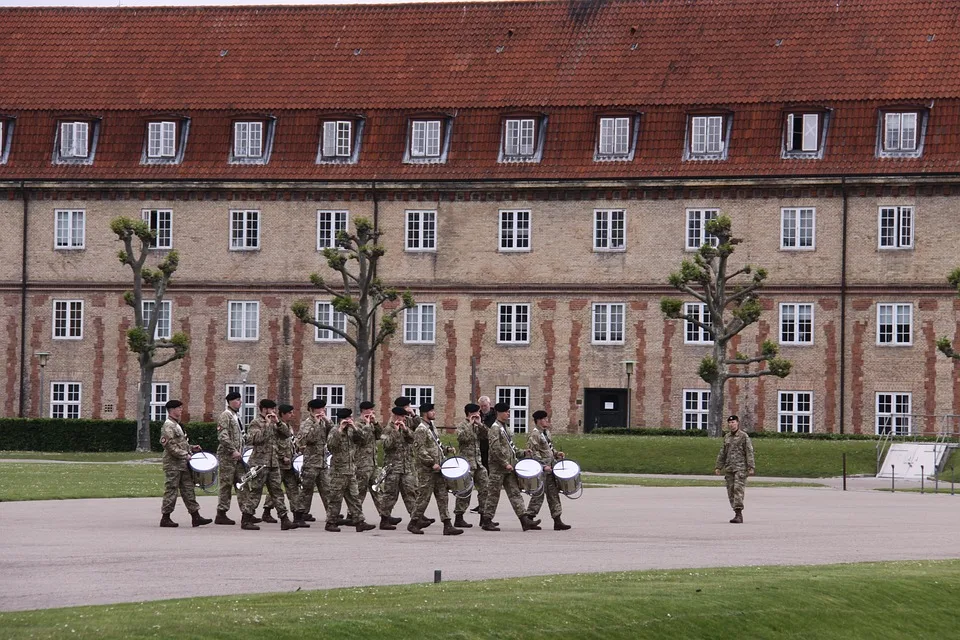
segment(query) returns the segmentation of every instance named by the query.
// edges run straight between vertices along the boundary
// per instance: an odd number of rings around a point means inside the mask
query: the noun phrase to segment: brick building
[[[385,233],[384,279],[413,293],[419,305],[375,360],[374,396],[382,407],[401,393],[437,402],[441,422],[452,425],[464,403],[480,392],[511,399],[518,431],[537,407],[551,410],[557,427],[577,432],[621,420],[628,401],[635,426],[695,427],[704,424],[707,386],[696,376],[704,336],[659,312],[667,277],[704,239],[703,222],[718,213],[729,215],[742,242],[736,257],[769,269],[765,316],[738,338],[741,352],[772,338],[795,366],[791,376],[732,383],[727,404],[750,428],[872,433],[891,428],[937,429],[933,416],[960,413],[959,366],[936,354],[937,335],[960,339],[956,299],[944,277],[958,263],[960,182],[960,36],[953,2],[924,0],[608,1],[175,9],[0,9],[0,270],[3,415],[134,417],[138,368],[124,341],[133,316],[121,299],[129,278],[108,225],[114,216],[144,216],[159,232],[157,253],[176,247],[182,259],[160,324],[192,336],[188,358],[156,371],[155,399],[183,398],[193,419],[211,419],[229,385],[243,385],[248,396],[290,399],[298,406],[317,392],[335,404],[353,402],[352,350],[300,323],[289,312],[292,301],[308,297],[327,318],[328,302],[308,281],[339,226],[369,216]],[[50,352],[43,390],[38,352]],[[237,363],[252,366],[245,383],[238,378]],[[628,388],[623,361],[637,362]]]

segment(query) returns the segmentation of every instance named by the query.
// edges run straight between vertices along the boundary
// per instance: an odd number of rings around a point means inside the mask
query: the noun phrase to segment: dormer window
[[[11,144],[14,125],[14,119],[0,116],[0,164],[5,164],[8,160]]]
[[[91,164],[93,160],[99,131],[99,120],[65,120],[58,123],[55,146],[55,162],[62,164]]]
[[[499,162],[537,162],[541,159],[546,118],[542,117],[526,116],[522,117],[507,117],[503,123],[501,152]]]
[[[925,127],[927,114],[925,110],[915,109],[889,109],[881,112],[878,127],[878,157],[919,157],[922,153]]]
[[[408,141],[404,156],[404,163],[441,163],[446,161],[452,125],[452,118],[446,117],[427,117],[410,119],[408,127]]]
[[[270,151],[272,145],[273,131],[275,123],[273,119],[253,119],[249,120],[240,120],[233,122],[233,143],[231,153],[230,162],[234,164],[265,164],[269,161]]]
[[[320,146],[317,161],[319,163],[353,163],[357,161],[360,135],[363,127],[363,119],[331,119],[322,121]]]
[[[822,158],[828,112],[796,110],[786,113],[782,158]]]
[[[685,157],[686,160],[726,160],[731,116],[718,114],[716,115],[694,115],[689,117],[688,140]]]
[[[159,118],[155,120],[149,120],[146,124],[146,137],[144,145],[144,150],[141,160],[141,164],[177,164],[182,161],[189,127],[189,118]]]
[[[637,116],[622,115],[624,116],[600,116],[599,122],[597,143],[594,154],[594,161],[619,160],[633,160],[636,143],[637,124],[639,120]]]

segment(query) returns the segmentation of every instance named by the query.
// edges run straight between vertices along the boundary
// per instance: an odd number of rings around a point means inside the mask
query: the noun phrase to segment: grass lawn
[[[0,638],[283,638],[515,638],[624,639],[653,638],[665,640],[802,638],[806,639],[949,638],[958,631],[954,604],[960,600],[960,561],[914,561],[803,567],[754,567],[550,576],[489,581],[360,588],[262,595],[217,597],[0,614]]]
[[[47,452],[25,451],[0,451],[0,459],[48,460],[82,462],[110,462],[133,461],[148,459],[159,459],[163,456],[161,452]]]
[[[0,463],[0,501],[82,498],[145,497],[162,496],[164,480],[161,464],[68,464],[19,462]]]
[[[588,487],[623,485],[629,485],[651,487],[698,487],[709,486],[716,487],[725,486],[724,478],[710,479],[658,478],[646,478],[623,476],[597,475],[582,475],[584,485]],[[757,481],[751,478],[748,482],[749,487],[825,487],[823,483],[809,482],[781,482]]]

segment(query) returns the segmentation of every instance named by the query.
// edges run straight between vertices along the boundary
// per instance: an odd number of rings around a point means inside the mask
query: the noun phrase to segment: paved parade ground
[[[0,611],[165,599],[179,597],[424,582],[433,581],[434,570],[441,569],[443,580],[472,580],[561,573],[775,564],[813,564],[886,560],[960,558],[960,496],[839,490],[831,488],[747,488],[744,525],[731,525],[724,488],[704,487],[660,488],[640,487],[588,488],[580,501],[563,500],[565,520],[575,528],[556,533],[543,507],[543,531],[522,532],[504,496],[497,516],[503,532],[482,532],[477,526],[456,537],[442,537],[439,521],[419,537],[400,529],[359,533],[345,526],[340,534],[326,532],[315,523],[310,529],[281,532],[278,525],[261,525],[261,532],[240,531],[239,525],[193,528],[181,502],[172,517],[180,523],[179,529],[158,528],[160,498],[80,500],[0,503]],[[215,512],[215,496],[202,496],[200,512],[211,518]],[[368,502],[367,515],[372,521],[373,511]]]

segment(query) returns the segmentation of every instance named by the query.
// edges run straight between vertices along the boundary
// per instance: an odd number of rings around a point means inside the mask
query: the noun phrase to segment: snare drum
[[[473,488],[474,484],[469,462],[465,458],[459,457],[450,457],[442,462],[440,471],[444,478],[446,484],[447,490],[459,497],[464,497],[469,496]]]
[[[245,446],[242,452],[242,459],[244,466],[249,467],[250,465],[250,459],[252,455],[253,450],[253,446]]]
[[[214,454],[207,452],[198,452],[191,455],[188,464],[193,473],[194,483],[201,488],[201,490],[206,491],[217,483],[218,475],[218,468],[219,464],[217,458]]]
[[[523,491],[531,495],[539,494],[543,489],[544,483],[543,466],[535,460],[531,459],[524,459],[518,461],[515,467],[519,488]]]
[[[294,472],[299,479],[300,475],[301,477],[304,460],[304,454],[297,454],[293,459],[292,463],[292,467]]]
[[[582,490],[580,466],[575,462],[564,458],[563,460],[557,461],[553,467],[553,472],[559,491],[569,497],[569,496]]]

